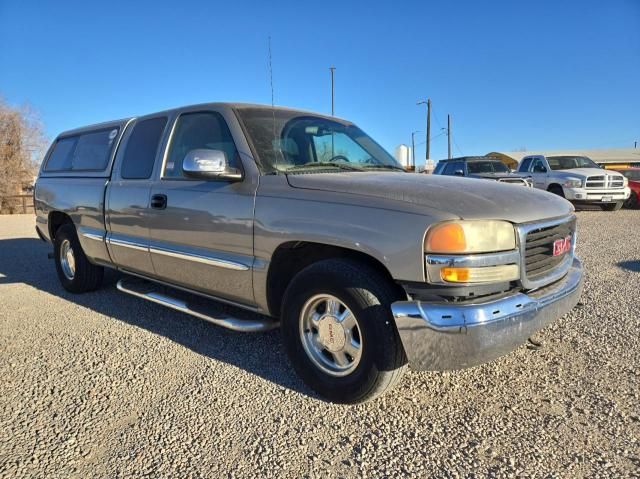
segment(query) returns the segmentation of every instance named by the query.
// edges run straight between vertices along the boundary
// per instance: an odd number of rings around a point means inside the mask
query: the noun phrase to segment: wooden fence
[[[22,194],[20,195],[14,195],[2,197],[0,202],[1,214],[21,214],[34,213],[34,209],[33,194]]]

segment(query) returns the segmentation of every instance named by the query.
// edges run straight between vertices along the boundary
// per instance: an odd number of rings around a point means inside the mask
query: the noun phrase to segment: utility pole
[[[418,131],[414,131],[411,133],[412,145],[412,161],[411,161],[414,172],[415,170],[416,165],[415,160],[415,134],[420,132]]]
[[[328,69],[330,69],[331,77],[331,115],[334,116],[334,72],[336,68],[332,66]]]
[[[426,130],[426,160],[430,160],[430,128],[431,106],[431,101],[429,97],[426,101],[418,101],[416,105],[427,104]]]
[[[451,118],[449,113],[447,116],[447,128],[448,148],[448,159],[451,159]]]

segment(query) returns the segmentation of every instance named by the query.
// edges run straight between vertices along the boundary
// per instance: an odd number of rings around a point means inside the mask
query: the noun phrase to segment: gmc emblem
[[[554,241],[553,246],[553,256],[558,256],[570,251],[571,247],[571,236],[566,236],[565,238]]]

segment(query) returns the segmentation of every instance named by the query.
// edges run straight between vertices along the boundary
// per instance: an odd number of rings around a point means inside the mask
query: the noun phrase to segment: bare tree
[[[42,125],[37,114],[28,106],[18,108],[10,106],[0,97],[0,213],[15,213],[20,200],[12,197],[29,191],[46,147],[47,141],[43,133]]]

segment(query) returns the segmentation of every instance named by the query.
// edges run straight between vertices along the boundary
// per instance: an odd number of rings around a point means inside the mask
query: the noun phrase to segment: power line
[[[455,146],[458,151],[462,157],[464,154],[458,145],[455,139],[455,137],[452,138],[452,139]]]
[[[430,140],[433,141],[433,140],[442,136],[446,134],[445,130],[437,135],[430,137]],[[426,140],[425,140],[415,144],[418,146],[422,145],[426,143]]]

